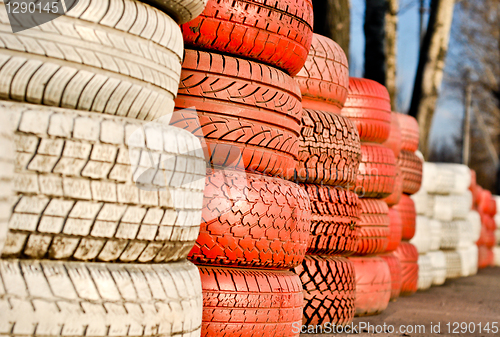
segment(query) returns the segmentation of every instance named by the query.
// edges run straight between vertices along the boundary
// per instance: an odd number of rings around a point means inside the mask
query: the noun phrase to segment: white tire
[[[207,3],[207,0],[140,0],[150,4],[169,14],[173,18],[180,24],[185,23],[192,20],[202,13]]]
[[[446,274],[446,278],[452,279],[453,278],[457,278],[461,277],[463,268],[462,267],[463,261],[459,253],[453,250],[449,250],[451,251],[444,251],[444,252],[446,259],[446,268],[447,272]]]
[[[455,186],[455,173],[453,170],[446,167],[441,167],[433,163],[425,162],[423,169],[423,179],[422,186],[428,193],[433,194],[450,194],[454,190]]]
[[[429,222],[429,218],[422,216],[417,216],[416,223],[416,228],[414,237],[409,241],[417,248],[418,254],[423,254],[427,253],[430,249],[431,243],[431,236]]]
[[[3,1],[0,6],[0,39],[4,41],[0,47],[0,98],[59,107],[98,112],[147,120],[152,120],[172,113],[180,79],[183,50],[183,40],[180,28],[174,20],[164,13],[148,5],[133,0],[81,0],[68,13],[42,25],[32,28],[38,14],[23,14],[22,21],[11,22],[13,26],[25,29],[13,34]]]
[[[469,213],[472,208],[473,204],[473,200],[472,193],[468,190],[460,195],[449,195],[452,200],[453,219],[457,220],[458,219],[467,219]]]
[[[467,265],[466,271],[468,276],[476,275],[478,271],[478,248],[476,244],[471,244],[468,248],[461,250],[461,254],[463,258],[465,258]]]
[[[464,220],[456,220],[450,221],[442,222],[442,235],[440,247],[442,249],[456,249],[467,248],[474,243],[473,238],[473,229],[468,221]]]
[[[440,249],[440,246],[442,234],[442,224],[440,221],[433,219],[429,219],[429,224],[430,242],[429,251],[436,251]]]
[[[436,165],[438,166],[438,170],[442,169],[449,170],[453,171],[454,181],[453,187],[450,191],[451,194],[455,194],[459,195],[463,194],[468,191],[471,183],[471,173],[469,167],[465,165],[461,164],[440,163]]]
[[[199,232],[206,170],[203,152],[199,140],[189,132],[172,126],[92,113],[6,102],[0,102],[0,114],[10,115],[17,125],[15,133],[17,152],[14,188],[18,198],[8,225],[10,229],[3,252],[3,256],[39,258],[135,262],[160,262],[175,261],[185,258],[196,241]]]
[[[473,244],[479,240],[481,233],[481,218],[480,214],[476,211],[472,209],[469,213],[467,217],[467,221],[469,224],[471,233],[470,240]]]
[[[433,198],[433,217],[438,220],[443,221],[449,221],[453,220],[453,199],[448,195],[434,195]]]
[[[11,215],[11,211],[14,200],[13,183],[14,173],[15,149],[12,130],[13,128],[12,122],[8,115],[0,113],[0,255],[1,255],[8,231],[8,222]]]
[[[430,257],[426,254],[420,254],[418,260],[419,271],[418,274],[418,290],[426,290],[430,288],[433,284],[434,276],[432,265]]]
[[[143,265],[21,260],[0,260],[0,296],[0,334],[11,336],[122,336],[200,336],[202,315],[202,293],[200,276],[197,267],[187,261],[167,264]]]
[[[430,218],[433,217],[434,211],[433,195],[429,195],[425,189],[421,188],[416,194],[409,196],[413,200],[415,204],[415,208],[418,215],[422,215]]]
[[[494,262],[495,266],[500,267],[500,247],[498,246],[493,248],[494,256]]]
[[[444,284],[446,280],[446,258],[445,254],[441,251],[434,251],[427,254],[430,259],[433,272],[433,285],[439,286]]]

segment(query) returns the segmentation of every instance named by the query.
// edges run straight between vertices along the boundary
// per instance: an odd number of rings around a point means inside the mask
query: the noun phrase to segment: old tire
[[[402,145],[402,133],[399,122],[399,113],[395,112],[391,112],[391,125],[389,137],[383,144],[385,146],[389,148],[393,151],[397,159],[401,151]]]
[[[419,254],[423,254],[427,253],[430,249],[431,243],[431,235],[429,221],[428,217],[421,216],[417,216],[415,229],[415,233],[413,237],[409,242],[416,247]]]
[[[393,206],[400,214],[402,222],[402,240],[411,240],[415,234],[416,219],[417,217],[415,209],[415,205],[412,199],[408,195],[403,195],[399,204],[395,206]]]
[[[182,24],[192,20],[198,16],[204,9],[206,5],[208,0],[140,0],[147,3],[169,14],[177,23]]]
[[[398,164],[401,170],[403,178],[403,192],[410,195],[416,193],[421,189],[422,181],[423,161],[414,153],[406,151],[401,151],[400,155],[398,158]]]
[[[388,254],[384,254],[379,257],[384,259],[388,265],[391,275],[391,295],[390,300],[392,301],[396,300],[399,296],[401,291],[402,279],[402,268],[401,263],[397,257],[392,253]]]
[[[417,120],[413,117],[402,113],[398,113],[399,123],[401,131],[401,150],[413,152],[417,151],[419,146],[419,126]]]
[[[356,250],[356,255],[368,255],[377,254],[385,252],[389,242],[390,231],[389,226],[390,226],[389,209],[387,205],[384,201],[377,199],[360,199],[360,205],[361,211],[360,218],[358,222],[359,230],[359,238]]]
[[[61,335],[84,336],[104,336],[110,334],[117,336],[128,336],[132,335],[149,336],[194,336],[200,333],[202,313],[202,293],[199,274],[197,268],[187,261],[174,263],[150,265],[94,263],[23,260],[0,260],[0,275],[3,280],[2,295],[0,299],[0,333],[12,336],[56,336]]]
[[[355,281],[354,268],[351,262],[346,258],[338,256],[306,256],[302,264],[295,268],[294,270],[300,277],[304,290],[304,304],[302,325],[322,325],[326,323],[330,323],[334,325],[346,325],[352,322],[355,312]]]
[[[445,254],[441,251],[437,250],[438,251],[432,251],[427,254],[430,258],[432,268],[433,272],[433,285],[439,286],[444,284],[446,280],[446,258]]]
[[[478,247],[478,267],[479,269],[483,269],[492,266],[494,261],[494,257],[493,248],[488,247],[481,245],[479,246]]]
[[[403,176],[401,170],[397,164],[396,166],[396,173],[395,182],[394,186],[393,193],[391,194],[387,197],[383,199],[388,205],[390,207],[398,204],[402,196],[403,192]]]
[[[422,187],[418,192],[414,194],[410,197],[414,202],[416,211],[418,215],[422,215],[431,218],[434,216],[434,199],[435,195],[428,194],[426,190]]]
[[[240,0],[208,1],[205,9],[199,17],[181,26],[186,46],[198,49],[212,50],[227,54],[243,57],[281,69],[293,76],[297,74],[305,63],[311,45],[313,34],[313,15],[312,2],[308,0],[293,0],[279,1],[275,0],[263,2],[255,0],[246,1]]]
[[[198,236],[202,205],[205,174],[205,165],[199,141],[188,132],[158,123],[148,123],[131,119],[63,109],[5,102],[0,105],[1,114],[9,115],[17,124],[15,133],[17,150],[15,183],[16,203],[9,224],[9,232],[3,256],[16,257],[135,262],[163,262],[179,260],[186,257]]]
[[[429,250],[430,252],[439,250],[441,242],[443,226],[441,221],[433,219],[429,219],[430,242]]]
[[[304,66],[295,77],[300,86],[302,94],[302,104],[305,109],[309,109],[325,111],[330,113],[339,114],[347,99],[349,82],[349,75],[347,58],[341,47],[334,41],[324,36],[314,34],[308,56]]]
[[[361,147],[358,134],[356,128],[350,120],[341,116],[322,111],[304,109],[302,117],[302,127],[299,139],[299,144],[298,162],[296,174],[296,179],[300,182],[325,185],[344,186],[352,185],[356,182],[356,178],[358,171],[361,158]]]
[[[358,222],[360,214],[359,200],[356,194],[345,189],[336,187],[305,184],[301,185],[305,190],[309,196],[311,207],[311,231],[307,253],[318,255],[347,254],[356,251],[359,233],[359,227]]]
[[[189,259],[198,264],[207,264],[223,266],[256,267],[276,269],[290,269],[300,264],[306,252],[310,230],[311,209],[308,195],[303,188],[291,182],[276,178],[230,170],[224,171],[207,171],[204,204],[202,214],[200,235],[189,255]]]
[[[458,278],[462,276],[462,265],[464,262],[460,255],[457,251],[452,250],[448,250],[444,252],[446,259],[446,277],[447,279]]]
[[[390,301],[392,285],[391,284],[391,273],[387,262],[383,259],[374,255],[373,257],[348,257],[354,267],[356,279],[356,298],[355,302],[356,312],[356,316],[366,316],[379,314],[386,309]]]
[[[388,244],[385,252],[390,253],[397,249],[402,240],[402,221],[401,216],[398,210],[393,207],[389,208],[389,215],[390,223],[389,228],[390,232],[388,240]]]
[[[410,243],[406,242],[402,242],[394,254],[399,260],[401,264],[402,270],[402,283],[400,296],[409,296],[413,294],[417,291],[419,266],[418,265],[418,257],[419,255],[417,249]]]
[[[391,109],[389,93],[385,87],[378,83],[369,79],[355,78],[351,77],[349,80],[349,92],[348,97],[341,114],[346,117],[351,118],[356,125],[358,129],[361,141],[368,142],[382,143],[389,138],[391,127]]]
[[[214,166],[245,169],[252,172],[259,172],[288,179],[293,178],[296,168],[299,145],[298,141],[302,111],[300,101],[300,89],[292,78],[280,70],[250,61],[220,54],[186,49],[178,95],[175,104],[177,111],[172,117],[170,124],[191,131],[205,143],[207,160]]]
[[[392,151],[382,145],[370,143],[364,143],[361,147],[361,162],[359,168],[355,190],[357,194],[365,198],[383,198],[388,196],[394,192],[396,177],[396,160]]]
[[[11,41],[0,48],[1,79],[0,99],[3,99],[131,117],[146,120],[152,120],[171,113],[179,82],[183,52],[182,36],[178,25],[165,13],[139,2],[129,0],[117,1],[105,0],[96,2],[80,1],[70,12],[31,30],[36,14],[25,14],[24,21],[11,24],[25,30],[12,34],[7,16],[2,16],[2,39]]]
[[[432,264],[431,259],[427,254],[420,254],[418,260],[419,271],[418,276],[418,290],[428,290],[432,285],[434,280],[434,276]]]
[[[442,167],[434,163],[425,162],[423,166],[422,184],[422,188],[431,194],[440,194],[444,195],[449,194],[453,191],[455,184],[455,172],[451,169],[446,167]]]
[[[302,285],[298,276],[288,271],[275,271],[223,268],[204,266],[198,266],[199,270],[203,292],[203,319],[201,336],[260,336],[265,335],[286,337],[299,335],[299,333],[291,333],[293,326],[301,326],[303,300]]]

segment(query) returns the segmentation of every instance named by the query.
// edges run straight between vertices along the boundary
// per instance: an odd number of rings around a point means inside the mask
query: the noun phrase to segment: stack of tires
[[[393,279],[396,279],[400,287],[400,296],[408,296],[414,294],[417,290],[419,275],[419,262],[421,261],[417,247],[410,242],[416,233],[417,217],[414,204],[410,196],[418,191],[420,188],[422,177],[422,160],[420,155],[417,150],[419,145],[419,130],[417,120],[410,116],[398,113],[394,113],[397,118],[394,122],[399,124],[401,136],[387,143],[390,148],[399,149],[397,158],[398,174],[396,186],[394,194],[387,198],[386,201],[391,208],[391,234],[401,242],[395,241],[395,250],[388,259],[393,260],[392,265],[398,265],[394,258],[398,260],[401,269],[394,269]]]
[[[171,120],[171,125],[190,131],[201,140],[208,166],[202,214],[200,235],[188,258],[199,266],[203,292],[202,336],[234,336],[251,335],[298,336],[302,320],[303,296],[301,278],[290,270],[302,264],[307,249],[311,219],[311,208],[308,194],[305,189],[293,182],[298,161],[302,114],[300,86],[293,78],[304,66],[312,41],[313,10],[311,0],[276,1],[238,0],[209,0],[203,13],[196,19],[181,26],[186,46],[178,97],[175,102],[176,111]]]
[[[356,277],[356,315],[361,316],[377,314],[385,310],[389,302],[391,294],[391,273],[388,263],[379,255],[385,252],[389,243],[390,230],[389,208],[383,199],[393,193],[395,185],[396,173],[396,160],[394,152],[383,144],[389,137],[391,126],[391,112],[390,99],[386,88],[371,80],[355,78],[349,78],[349,95],[341,114],[351,119],[357,127],[361,142],[361,161],[354,190],[359,196],[361,212],[358,224],[359,228],[359,238],[354,257],[348,258],[354,265]]]
[[[356,248],[358,237],[359,200],[357,195],[350,189],[356,182],[360,159],[361,148],[358,132],[353,122],[339,113],[347,98],[349,80],[347,58],[340,46],[330,39],[318,35],[314,35],[310,52],[305,65],[295,79],[300,86],[303,98],[303,108],[302,125],[299,141],[299,161],[296,172],[296,178],[307,192],[310,199],[312,211],[311,220],[311,234],[308,245],[307,254],[302,264],[294,269],[301,279],[304,289],[304,308],[303,325],[323,326],[330,324],[343,327],[353,321],[355,310],[355,278],[353,265],[345,256],[353,253]]]
[[[80,0],[63,16],[53,13],[27,13],[9,18],[2,14],[2,43],[0,54],[2,85],[0,91],[2,154],[2,218],[0,239],[5,235],[7,215],[12,211],[0,262],[0,334],[14,336],[41,335],[198,336],[201,328],[202,296],[200,278],[197,268],[185,259],[198,235],[205,175],[203,153],[200,142],[190,133],[167,125],[166,120],[172,112],[179,82],[183,50],[182,35],[178,24],[190,20],[203,10],[204,1],[158,1],[108,0],[90,1]],[[7,141],[14,138],[15,150],[9,152]],[[13,208],[7,204],[10,190],[13,196]]]
[[[454,278],[477,274],[477,258],[478,252],[475,243],[479,236],[480,226],[480,218],[478,213],[472,209],[473,203],[473,196],[469,189],[471,185],[471,175],[470,170],[467,166],[458,164],[447,164],[425,163],[424,168],[423,186],[419,192],[413,196],[419,218],[423,219],[422,224],[422,230],[415,237],[414,242],[420,251],[427,251],[426,255],[430,258],[433,274],[432,285],[440,285],[444,283],[446,278]],[[423,284],[425,289],[431,285]]]
[[[477,197],[476,204],[476,208],[480,216],[481,222],[481,227],[479,239],[476,241],[478,252],[478,267],[482,269],[494,265],[495,261],[494,252],[494,248],[496,244],[496,233],[497,225],[495,219],[497,211],[497,204],[495,199],[492,195],[491,192],[483,189],[476,184],[475,190]]]

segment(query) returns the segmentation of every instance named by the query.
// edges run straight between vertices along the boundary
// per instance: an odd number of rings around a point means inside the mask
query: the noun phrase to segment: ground
[[[500,336],[500,268],[489,268],[479,271],[478,275],[472,277],[449,280],[442,286],[418,293],[410,297],[405,297],[390,303],[386,311],[377,316],[356,318],[354,324],[359,326],[361,324],[376,326],[393,325],[395,329],[394,333],[384,333],[377,334],[362,332],[356,336]],[[400,333],[398,328],[402,325],[409,329],[424,329],[416,326],[422,324],[425,328],[425,333]],[[455,322],[467,322],[466,333],[462,333],[461,328],[456,329],[457,334],[452,332],[456,328]],[[347,336],[344,334],[325,334],[321,335],[311,334],[303,334],[300,336],[321,336],[325,337],[334,336]],[[440,323],[441,334],[431,332],[431,322],[433,327]],[[487,323],[489,328],[490,332],[484,330]],[[448,330],[447,323],[450,323],[451,334]],[[484,331],[479,333],[479,323]],[[474,326],[475,332],[471,334],[471,331]]]

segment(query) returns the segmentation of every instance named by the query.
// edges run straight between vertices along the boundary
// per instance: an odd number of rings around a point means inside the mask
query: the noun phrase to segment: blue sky
[[[400,0],[400,6],[401,12],[399,17],[398,32],[398,87],[400,91],[401,112],[406,112],[410,104],[414,79],[417,67],[419,54],[419,8],[418,1],[414,0]],[[460,131],[462,120],[463,108],[460,101],[447,95],[444,89],[438,102],[431,134],[431,143],[440,142],[450,142],[454,134]],[[351,34],[350,53],[349,57],[350,61],[350,76],[361,77],[363,74],[364,52],[364,39],[363,26],[365,6],[365,0],[351,0]]]

